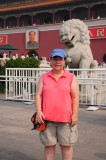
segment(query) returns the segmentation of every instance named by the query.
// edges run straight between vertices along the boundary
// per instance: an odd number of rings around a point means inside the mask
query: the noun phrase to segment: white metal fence
[[[8,100],[33,101],[35,100],[36,88],[37,83],[41,74],[50,70],[51,69],[45,68],[7,68],[5,77],[6,79],[6,99]],[[78,81],[80,88],[80,104],[83,105],[93,105],[106,106],[106,68],[98,68],[96,69],[89,69],[91,70],[85,69],[69,69],[69,71],[75,74],[78,80]]]

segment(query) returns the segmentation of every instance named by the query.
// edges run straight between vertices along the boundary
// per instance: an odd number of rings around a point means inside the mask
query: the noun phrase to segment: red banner
[[[95,39],[106,38],[106,27],[98,27],[96,28],[89,28],[90,34],[91,39]]]
[[[0,35],[0,45],[4,45],[7,44],[7,35]]]

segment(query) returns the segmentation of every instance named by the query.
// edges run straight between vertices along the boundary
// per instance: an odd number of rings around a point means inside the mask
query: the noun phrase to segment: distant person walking
[[[9,58],[13,58],[11,57],[13,56],[11,51],[9,51]]]
[[[103,56],[103,61],[106,65],[106,52]]]

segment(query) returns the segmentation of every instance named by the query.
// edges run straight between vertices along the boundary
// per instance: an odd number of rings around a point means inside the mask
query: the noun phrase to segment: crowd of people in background
[[[38,59],[43,62],[44,61],[46,57],[44,57],[40,58],[37,52],[33,53],[35,52],[29,52],[26,56],[23,52],[20,57],[19,56],[17,53],[12,53],[12,51],[9,51],[9,54],[8,54],[4,52],[3,54],[3,51],[0,55],[0,59],[3,58],[3,59],[7,59],[7,60],[11,59],[11,58],[15,60],[17,58],[21,58],[24,59],[28,57],[36,57],[34,58]],[[106,68],[106,53],[103,55],[102,62],[98,62],[98,67],[101,68]]]
[[[101,68],[106,68],[106,52],[103,56],[103,61],[98,63],[98,67]]]
[[[6,60],[14,59],[12,60],[14,60],[18,58],[24,59],[28,57],[33,57],[38,60],[40,61],[40,66],[39,67],[45,68],[49,68],[50,67],[50,63],[51,62],[47,61],[46,57],[44,57],[40,58],[37,52],[33,50],[32,50],[27,53],[29,54],[26,54],[22,53],[20,57],[17,53],[13,53],[12,51],[9,51],[8,55],[7,53],[3,53],[3,51],[1,55],[0,53],[0,66],[3,66],[4,65]]]
[[[12,51],[9,51],[9,53],[2,52],[2,54],[0,54],[0,58],[7,59],[7,60],[10,59],[14,59],[15,60],[17,58],[22,58],[23,59],[29,57],[35,57],[36,59],[40,59],[39,58],[38,54],[34,54],[33,52],[33,54],[29,54],[25,55],[23,52],[20,57],[17,53],[12,53]]]

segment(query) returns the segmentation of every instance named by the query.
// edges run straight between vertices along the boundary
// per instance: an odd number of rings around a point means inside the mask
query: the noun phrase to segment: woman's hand
[[[71,122],[72,126],[77,125],[78,121],[78,115],[77,114],[73,114],[72,117],[72,118]]]
[[[37,112],[36,119],[36,121],[40,123],[44,123],[45,116],[44,116],[43,112]]]

